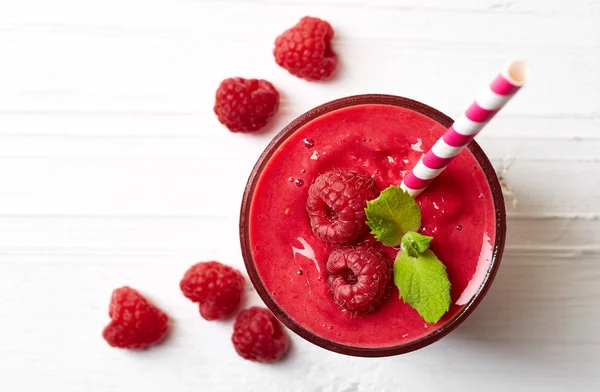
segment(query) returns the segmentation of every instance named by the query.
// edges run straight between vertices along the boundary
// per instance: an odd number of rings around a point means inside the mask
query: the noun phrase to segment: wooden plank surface
[[[0,3],[0,379],[1,391],[183,391],[280,390],[283,384],[290,391],[565,391],[597,391],[600,387],[600,131],[600,2],[592,0],[219,0],[103,0],[5,0]],[[306,110],[336,97],[369,92],[390,93],[418,99],[456,117],[507,59],[525,57],[533,70],[531,82],[478,139],[511,191],[507,193],[509,224],[507,250],[498,278],[483,304],[459,330],[435,345],[406,356],[368,360],[331,354],[296,337],[288,360],[271,367],[240,361],[229,342],[231,323],[204,323],[176,286],[187,266],[198,260],[218,259],[242,268],[237,231],[239,200],[252,165],[278,129]],[[107,320],[106,309],[111,289],[126,284],[141,288],[177,321],[169,343],[147,352],[130,353],[109,349],[98,335]],[[273,38],[306,14],[328,19],[337,31],[334,46],[343,63],[336,79],[327,83],[309,83],[292,77],[274,63],[271,53]],[[213,93],[221,78],[237,75],[270,79],[282,92],[282,107],[271,128],[259,135],[238,135],[227,132],[212,115]],[[248,303],[261,303],[255,292],[248,287]]]

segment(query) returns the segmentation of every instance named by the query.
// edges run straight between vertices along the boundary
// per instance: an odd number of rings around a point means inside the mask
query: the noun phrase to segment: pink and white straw
[[[404,179],[401,185],[408,193],[415,196],[419,194],[446,168],[453,158],[463,150],[494,116],[514,95],[523,85],[526,78],[527,69],[525,63],[521,61],[515,61],[508,64],[489,86],[466,111],[461,117],[457,119],[454,123],[424,156],[420,160],[413,169]]]

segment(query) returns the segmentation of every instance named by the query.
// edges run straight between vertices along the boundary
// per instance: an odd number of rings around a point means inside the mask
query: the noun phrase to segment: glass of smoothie
[[[322,240],[313,233],[306,207],[309,188],[320,175],[333,170],[357,172],[372,179],[380,191],[399,183],[453,122],[451,118],[428,106],[410,99],[387,95],[359,95],[336,100],[313,109],[293,121],[276,136],[258,160],[248,180],[241,207],[240,224],[241,247],[248,274],[259,295],[275,316],[293,331],[310,342],[332,351],[355,356],[374,357],[402,354],[424,347],[442,338],[464,321],[479,304],[490,287],[500,263],[505,241],[506,224],[504,203],[500,186],[492,165],[477,143],[472,142],[416,200],[421,208],[422,222],[419,233],[435,237],[430,248],[445,265],[451,285],[451,305],[449,311],[435,324],[426,323],[415,310],[399,298],[399,291],[392,283],[390,293],[375,311],[365,314],[346,311],[334,301],[328,281],[327,260],[336,245]],[[382,251],[393,261],[399,249],[382,247]],[[367,229],[363,239],[368,242],[370,235]]]

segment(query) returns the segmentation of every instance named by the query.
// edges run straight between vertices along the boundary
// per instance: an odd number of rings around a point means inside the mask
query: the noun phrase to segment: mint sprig
[[[367,202],[367,207],[365,211],[367,218],[367,225],[371,228],[371,232],[378,241],[388,246],[399,246],[403,235],[410,231],[415,231],[420,228],[421,218],[421,213],[420,208],[412,197],[405,191],[399,187],[391,186],[383,191],[378,198]]]
[[[414,232],[410,232],[402,237],[402,249],[398,254],[394,264],[394,283],[398,288],[402,299],[417,311],[427,323],[436,323],[448,311],[451,303],[450,290],[451,286],[445,266],[428,247],[433,237],[424,236]]]
[[[367,223],[376,239],[388,247],[402,245],[394,264],[394,283],[398,287],[401,299],[415,309],[427,323],[436,323],[448,311],[451,303],[450,290],[450,283],[445,266],[429,248],[431,242],[433,238],[416,233],[421,224],[421,209],[412,196],[399,187],[391,186],[382,192],[378,198],[368,202],[365,211],[367,218]]]

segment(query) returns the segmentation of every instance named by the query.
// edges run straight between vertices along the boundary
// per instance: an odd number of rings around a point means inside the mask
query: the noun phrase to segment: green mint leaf
[[[396,246],[400,244],[403,235],[410,231],[415,231],[419,229],[421,221],[421,212],[413,197],[399,187],[395,186],[391,186],[383,191],[378,198],[367,202],[367,207],[365,210],[367,218],[367,223],[376,239],[387,246]]]
[[[407,252],[410,257],[418,257],[422,253],[429,248],[430,243],[434,237],[425,236],[411,231],[404,235],[401,241],[403,250]]]
[[[426,240],[421,239],[414,242],[410,239],[403,240],[403,246],[406,241],[409,245],[399,252],[394,265],[394,281],[400,292],[400,297],[418,312],[427,323],[436,323],[449,309],[451,303],[450,290],[451,285],[447,273],[445,265],[440,261],[432,251],[426,249],[421,252],[417,252],[417,248],[412,245],[419,242],[421,250]],[[409,247],[418,254],[416,257],[410,256],[407,250]],[[413,238],[415,233],[406,234]]]

